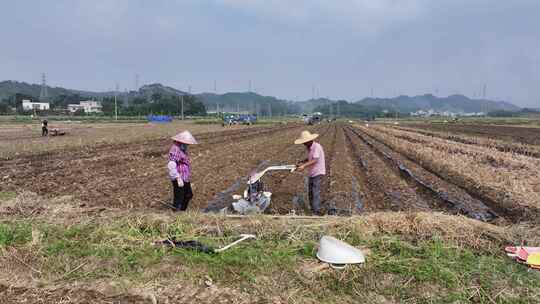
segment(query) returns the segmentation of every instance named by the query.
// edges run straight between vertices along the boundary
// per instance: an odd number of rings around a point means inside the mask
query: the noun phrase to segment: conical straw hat
[[[190,132],[186,130],[186,131],[181,132],[170,138],[173,140],[181,143],[193,145],[198,143]]]
[[[303,144],[307,142],[312,141],[318,137],[320,135],[318,134],[313,134],[306,130],[301,132],[300,138],[299,138],[293,143],[298,144]]]

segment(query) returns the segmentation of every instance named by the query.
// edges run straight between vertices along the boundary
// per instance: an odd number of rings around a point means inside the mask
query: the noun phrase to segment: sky
[[[139,85],[157,82],[187,91],[190,86],[193,93],[210,92],[249,91],[251,81],[251,91],[286,99],[303,100],[314,97],[340,98],[355,101],[369,96],[386,97],[431,93],[440,96],[462,94],[472,97],[482,97],[484,84],[488,99],[506,100],[518,105],[540,107],[540,1],[536,0],[188,0],[78,0],[16,1],[0,0],[0,79],[40,83],[42,73],[46,73],[49,85],[83,90],[102,91],[112,89],[117,82],[122,90],[134,88],[139,74]]]

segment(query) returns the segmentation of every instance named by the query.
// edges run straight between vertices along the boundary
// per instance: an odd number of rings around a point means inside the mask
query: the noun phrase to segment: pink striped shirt
[[[168,165],[170,178],[173,180],[180,176],[184,182],[191,182],[191,165],[189,155],[180,149],[180,148],[177,144],[173,144],[169,151],[169,163]],[[176,170],[177,174],[172,170],[170,162],[176,163]]]

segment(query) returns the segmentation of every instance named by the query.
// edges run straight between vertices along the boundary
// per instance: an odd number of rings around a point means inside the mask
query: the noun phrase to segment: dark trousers
[[[45,127],[42,127],[42,136],[44,136],[48,135],[48,131],[47,127],[43,126]]]
[[[322,179],[324,175],[320,175],[313,177],[309,177],[309,190],[308,188],[309,193],[308,194],[312,212],[315,214],[320,215],[321,213],[321,189]]]
[[[187,208],[189,203],[193,196],[191,185],[189,182],[184,182],[184,186],[183,187],[179,187],[178,182],[175,180],[172,181],[173,189],[173,206],[177,209],[175,210],[185,211]]]

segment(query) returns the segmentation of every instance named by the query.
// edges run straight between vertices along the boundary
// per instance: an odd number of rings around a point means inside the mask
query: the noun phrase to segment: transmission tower
[[[129,106],[129,93],[126,87],[124,90],[124,98],[123,102],[124,106]]]
[[[42,80],[41,84],[40,97],[39,96],[40,101],[44,101],[48,99],[48,91],[46,83],[46,74],[44,73],[42,73]]]

